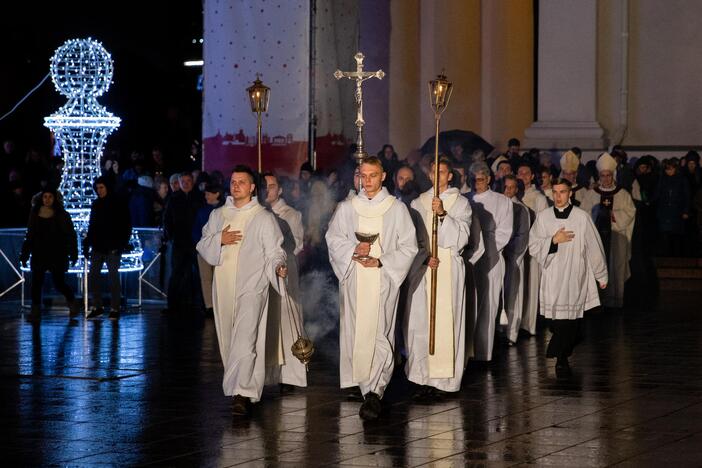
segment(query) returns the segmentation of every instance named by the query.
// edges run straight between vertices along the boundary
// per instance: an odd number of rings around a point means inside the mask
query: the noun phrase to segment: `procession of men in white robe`
[[[582,317],[582,311],[600,304],[594,278],[607,286],[603,296],[604,306],[622,307],[623,284],[627,277],[631,232],[635,212],[629,193],[610,182],[614,173],[611,156],[605,153],[598,162],[601,184],[574,196],[570,186],[566,224],[579,232],[588,232],[588,238],[562,245],[557,267],[553,263],[553,245],[544,244],[548,233],[556,239],[558,226],[563,228],[562,209],[549,208],[545,197],[534,187],[532,168],[520,166],[517,177],[507,176],[505,195],[490,190],[490,169],[482,162],[470,167],[472,190],[464,196],[458,189],[443,185],[438,199],[430,189],[412,202],[410,209],[381,186],[386,175],[378,158],[367,158],[358,170],[359,192],[338,204],[326,234],[330,265],[339,282],[340,360],[340,386],[359,388],[365,400],[359,415],[370,420],[380,415],[380,402],[392,375],[396,359],[395,332],[401,287],[405,281],[401,329],[407,357],[405,369],[408,379],[418,385],[449,392],[459,391],[467,360],[491,361],[499,314],[504,309],[508,316],[507,338],[511,345],[517,342],[520,326],[531,335],[535,334],[537,310],[547,318],[561,319],[565,309],[569,319]],[[302,323],[296,257],[302,248],[302,216],[282,200],[275,176],[267,175],[264,182],[278,192],[266,196],[267,211],[255,198],[229,197],[224,206],[212,212],[196,250],[214,267],[213,300],[218,341],[224,369],[223,393],[253,402],[260,400],[264,384],[278,383],[307,386],[306,367],[291,354],[297,323]],[[435,353],[429,354],[430,276],[433,268],[437,276]],[[582,275],[592,278],[584,289],[568,284],[573,252],[588,256]],[[567,152],[561,159],[564,181],[574,177],[580,159]],[[431,253],[431,226],[434,213],[439,217],[437,257]],[[604,266],[596,259],[604,235],[608,236],[603,248]],[[525,186],[521,200],[516,197],[518,178]],[[375,241],[362,240],[362,234],[378,234]],[[450,162],[440,163],[442,173],[449,173]],[[581,213],[592,216],[583,222]],[[598,235],[593,241],[591,226]]]

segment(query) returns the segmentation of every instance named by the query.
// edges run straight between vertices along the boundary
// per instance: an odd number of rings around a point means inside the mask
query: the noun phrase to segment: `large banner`
[[[263,171],[274,170],[282,174],[297,176],[301,164],[307,160],[308,146],[309,96],[309,35],[310,15],[309,1],[293,0],[204,0],[204,26],[203,149],[204,170],[221,170],[227,177],[235,164],[247,164],[255,170],[257,166],[256,131],[256,115],[252,113],[246,90],[253,82],[258,74],[265,85],[271,88],[268,112],[263,116],[262,149]]]
[[[356,129],[355,125],[356,111],[354,95],[354,82],[347,79],[337,81],[333,76],[334,70],[353,71],[356,67],[354,56],[358,50],[359,27],[358,14],[358,0],[335,0],[333,1],[318,1],[315,20],[316,26],[315,49],[316,55],[315,72],[316,79],[315,88],[316,133],[315,143],[317,168],[323,171],[332,169],[344,163],[348,152],[348,144],[356,139]]]

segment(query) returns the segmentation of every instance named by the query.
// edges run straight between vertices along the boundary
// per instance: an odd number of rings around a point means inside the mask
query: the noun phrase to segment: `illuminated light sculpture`
[[[100,161],[106,139],[120,124],[120,118],[107,111],[105,107],[98,103],[97,98],[105,93],[112,82],[113,70],[113,59],[100,42],[90,38],[67,40],[55,53],[51,60],[50,71],[56,89],[69,100],[55,113],[45,119],[45,124],[53,133],[62,150],[65,163],[59,188],[64,205],[71,216],[78,236],[79,249],[87,231],[91,205],[96,196],[93,189],[93,181],[101,175]],[[122,256],[120,272],[143,270],[141,242],[133,230],[130,240],[131,249]],[[83,273],[87,268],[82,257],[70,267],[68,272]]]

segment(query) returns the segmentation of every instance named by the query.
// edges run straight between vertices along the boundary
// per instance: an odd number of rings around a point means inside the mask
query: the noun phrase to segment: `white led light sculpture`
[[[120,124],[120,119],[105,109],[96,99],[107,91],[112,81],[113,73],[113,59],[100,42],[90,38],[68,40],[57,50],[51,60],[50,68],[52,79],[57,90],[68,98],[68,102],[55,113],[45,119],[44,125],[53,132],[62,150],[65,163],[59,189],[63,197],[63,202],[74,223],[80,244],[87,231],[91,204],[95,197],[93,182],[101,174],[100,161],[106,139]],[[130,241],[131,251],[123,255],[119,271],[138,271],[143,269],[141,243],[133,231]],[[69,268],[69,272],[84,272],[83,258]]]

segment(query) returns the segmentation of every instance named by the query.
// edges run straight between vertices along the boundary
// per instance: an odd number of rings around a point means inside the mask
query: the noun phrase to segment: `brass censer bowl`
[[[293,344],[291,348],[292,354],[304,364],[307,365],[310,361],[311,357],[314,353],[315,350],[312,341],[307,338],[300,336]]]

